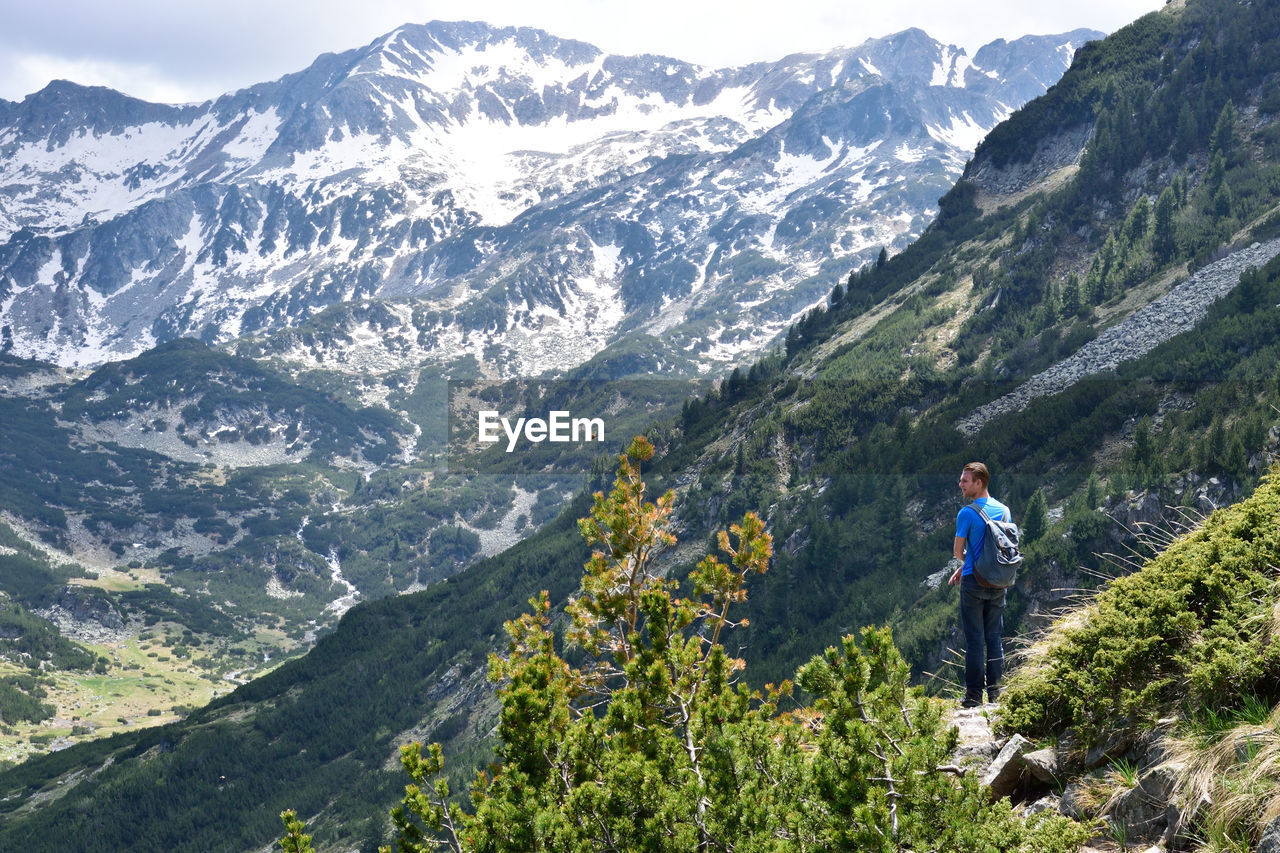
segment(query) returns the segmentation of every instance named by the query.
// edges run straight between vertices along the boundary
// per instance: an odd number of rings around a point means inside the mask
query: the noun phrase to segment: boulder
[[[1049,794],[1036,800],[1025,807],[1023,814],[1028,817],[1034,815],[1042,813],[1056,813],[1060,811],[1060,797],[1054,794]]]
[[[1060,779],[1059,763],[1055,750],[1046,748],[1023,754],[1022,759],[1025,766],[1036,779],[1047,785],[1056,785]]]
[[[1097,801],[1097,795],[1091,789],[1096,786],[1098,774],[1095,773],[1072,782],[1065,786],[1062,792],[1059,805],[1059,813],[1078,821],[1087,821],[1095,818],[1100,805]]]
[[[954,754],[954,762],[963,768],[984,772],[998,755],[1000,751],[1000,745],[998,741],[992,740],[979,743],[963,744],[957,748]]]
[[[1176,788],[1176,775],[1167,767],[1157,767],[1143,774],[1134,788],[1122,794],[1112,802],[1108,812],[1113,821],[1124,826],[1129,837],[1150,842],[1164,839],[1171,825],[1177,823],[1178,809],[1170,804]]]
[[[983,786],[989,789],[993,800],[1009,796],[1017,787],[1025,771],[1022,756],[1030,745],[1030,741],[1020,735],[1014,734],[1001,750],[983,778]]]

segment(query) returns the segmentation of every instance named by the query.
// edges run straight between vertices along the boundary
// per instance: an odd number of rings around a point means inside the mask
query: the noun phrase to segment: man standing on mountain
[[[974,563],[983,546],[986,524],[978,507],[990,517],[997,520],[1009,519],[1009,509],[988,494],[989,472],[984,463],[972,462],[964,466],[958,484],[964,498],[973,502],[958,511],[953,556],[962,562],[949,579],[949,585],[960,585],[960,620],[965,639],[965,695],[961,706],[971,708],[982,704],[984,684],[988,701],[994,702],[999,694],[999,685],[1003,671],[1002,621],[1006,590],[983,585],[974,569]]]

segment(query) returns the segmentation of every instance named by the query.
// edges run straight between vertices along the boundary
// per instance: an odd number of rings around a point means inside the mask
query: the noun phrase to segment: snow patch
[[[946,126],[936,125],[928,126],[927,131],[930,137],[946,145],[969,152],[973,152],[989,130],[977,122],[967,111],[958,116],[953,115],[950,124]],[[995,116],[996,125],[1008,116]]]
[[[203,150],[198,141],[217,126],[208,114],[191,123],[176,125],[155,122],[124,128],[116,133],[100,135],[82,131],[56,147],[43,141],[23,143],[0,162],[0,195],[6,195],[7,226],[32,226],[47,230],[62,230],[76,226],[86,219],[108,220],[160,194],[184,179],[181,170]],[[13,232],[7,227],[0,238],[7,238]]]
[[[280,126],[282,122],[274,105],[266,111],[251,114],[240,129],[235,138],[222,146],[222,151],[234,162],[241,167],[255,164],[260,161],[265,152],[278,136]]]
[[[899,145],[894,151],[894,155],[897,160],[904,163],[915,163],[923,160],[927,152],[920,148],[912,146],[904,142]]]

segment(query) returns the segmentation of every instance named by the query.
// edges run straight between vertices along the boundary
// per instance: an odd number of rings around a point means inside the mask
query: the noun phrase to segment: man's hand
[[[963,566],[963,562],[961,559],[953,557],[951,563],[955,565],[955,568],[953,573],[948,580],[948,585],[958,585],[961,581]]]

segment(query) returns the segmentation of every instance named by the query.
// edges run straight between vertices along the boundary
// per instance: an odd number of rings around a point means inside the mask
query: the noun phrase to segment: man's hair
[[[972,478],[978,480],[982,485],[984,489],[989,486],[990,476],[987,467],[982,462],[970,462],[964,466],[963,470],[970,472]]]

